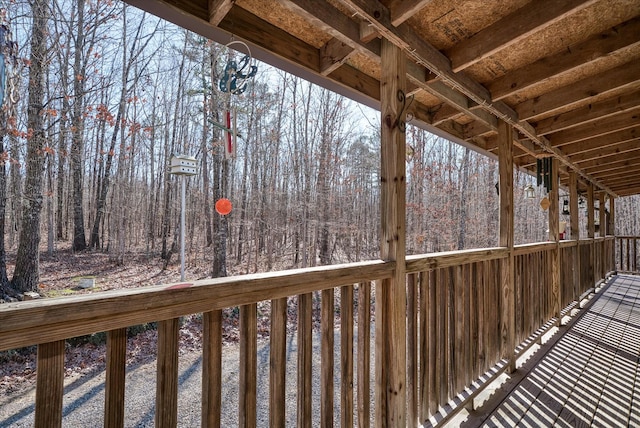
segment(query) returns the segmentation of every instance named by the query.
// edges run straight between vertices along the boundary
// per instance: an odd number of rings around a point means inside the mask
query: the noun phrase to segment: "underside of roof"
[[[266,62],[377,108],[380,95],[380,39],[385,38],[403,49],[407,58],[408,95],[414,97],[410,110],[415,124],[487,152],[497,152],[497,124],[500,119],[514,126],[515,161],[518,166],[535,172],[537,159],[553,156],[559,159],[562,185],[568,185],[570,171],[578,172],[580,193],[592,182],[596,192],[605,192],[613,196],[640,194],[640,0],[404,0],[125,0],[131,4],[221,43],[228,43],[232,36],[244,40],[257,49],[255,56]]]

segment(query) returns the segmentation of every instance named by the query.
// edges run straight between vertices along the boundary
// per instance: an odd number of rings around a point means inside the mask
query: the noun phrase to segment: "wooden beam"
[[[105,389],[104,422],[104,426],[111,427],[124,427],[125,415],[125,376],[126,368],[127,328],[114,329],[107,332],[107,353]]]
[[[629,167],[633,167],[637,166],[640,159],[640,153],[632,153],[622,159],[610,162],[604,163],[599,159],[587,161],[581,163],[581,168],[586,171],[590,174],[596,174],[603,171],[608,171],[617,168],[625,168],[629,171]]]
[[[405,170],[406,156],[406,138],[401,124],[405,119],[405,114],[398,96],[398,92],[404,92],[406,84],[405,59],[401,49],[383,38],[381,54],[382,65],[381,90],[381,212],[380,259],[395,261],[396,265],[392,278],[382,281],[376,291],[376,427],[406,427],[406,319],[405,252],[406,174]]]
[[[640,106],[640,91],[635,91],[628,94],[621,95],[613,98],[604,100],[591,104],[551,117],[542,120],[533,125],[540,135],[544,135],[574,127],[579,125],[599,119],[608,117]]]
[[[533,34],[556,23],[567,16],[575,13],[593,4],[595,0],[570,0],[559,2],[555,0],[539,0],[528,3],[516,11],[506,16],[480,31],[470,38],[459,43],[447,51],[447,55],[451,60],[453,71],[458,72],[502,50],[519,42]]]
[[[640,18],[634,18],[577,44],[568,47],[559,53],[549,56],[510,72],[503,76],[491,82],[488,86],[494,100],[500,100],[538,84],[543,83],[565,74],[570,73],[591,63],[607,58],[617,51],[640,45],[640,40],[637,35],[640,34]]]
[[[224,18],[233,6],[236,0],[209,0],[208,3],[209,18],[209,22],[213,25],[217,26]]]
[[[513,182],[513,128],[504,121],[499,121],[498,130],[500,206],[499,211],[499,245],[508,249],[510,255],[501,262],[501,306],[502,310],[501,323],[501,341],[502,357],[508,361],[508,372],[515,372],[515,320],[514,249],[514,215]]]
[[[359,25],[360,27],[360,38],[359,36],[360,41],[364,43],[368,43],[378,37],[379,37],[379,33],[375,29],[368,21],[362,20]]]
[[[350,46],[335,38],[333,38],[320,48],[320,73],[326,76],[333,72],[343,64],[355,50]]]
[[[589,102],[594,96],[606,94],[628,87],[635,86],[640,79],[640,74],[636,72],[640,67],[640,59],[636,59],[627,63],[555,90],[525,101],[515,106],[515,110],[521,120],[530,120],[552,113],[561,109],[565,110],[570,107],[576,108]]]
[[[389,7],[392,25],[397,26],[401,24],[434,0],[392,0]]]
[[[572,161],[578,164],[585,161],[596,159],[600,159],[605,160],[614,156],[618,158],[624,157],[626,153],[637,151],[640,147],[640,139],[635,139],[637,140],[628,141],[618,144],[614,144],[573,155],[570,155]]]
[[[585,139],[578,142],[563,145],[561,149],[563,153],[569,156],[579,153],[587,152],[587,151],[604,148],[615,145],[635,140],[640,138],[640,126],[636,126],[636,127],[623,130],[596,137]]]
[[[583,125],[552,134],[548,138],[552,145],[555,147],[601,136],[615,132],[636,127],[640,122],[640,107],[635,109],[620,113],[613,116],[596,120]]]

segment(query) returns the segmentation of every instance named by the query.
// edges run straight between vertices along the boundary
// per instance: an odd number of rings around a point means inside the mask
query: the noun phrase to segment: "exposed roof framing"
[[[495,151],[497,123],[502,119],[514,127],[514,160],[519,167],[535,169],[535,158],[553,155],[562,162],[561,179],[566,184],[570,170],[581,176],[580,192],[591,182],[597,190],[616,196],[640,193],[640,15],[640,0],[418,0],[414,1],[380,0],[126,0],[137,6],[222,43],[227,43],[231,33],[256,47],[260,59],[338,91],[357,100],[376,107],[380,94],[380,38],[385,38],[405,50],[408,92],[416,97],[413,107],[416,123],[483,151]]]

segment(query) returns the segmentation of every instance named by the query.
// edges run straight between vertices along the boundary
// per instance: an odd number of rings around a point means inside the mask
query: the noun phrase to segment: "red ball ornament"
[[[230,200],[226,198],[220,198],[215,204],[215,211],[221,215],[226,215],[230,213],[232,209],[232,204]]]

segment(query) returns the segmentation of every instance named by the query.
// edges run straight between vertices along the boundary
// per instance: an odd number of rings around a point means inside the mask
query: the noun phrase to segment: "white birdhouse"
[[[172,155],[170,162],[170,167],[169,172],[170,174],[192,176],[197,174],[197,169],[196,158],[184,155]]]

